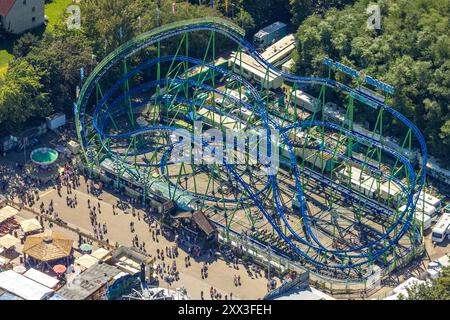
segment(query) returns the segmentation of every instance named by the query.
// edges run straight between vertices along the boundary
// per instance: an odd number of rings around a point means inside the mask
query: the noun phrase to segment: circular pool
[[[58,158],[58,153],[56,150],[49,148],[40,148],[33,150],[30,155],[32,162],[38,165],[43,166],[47,166],[53,164]]]

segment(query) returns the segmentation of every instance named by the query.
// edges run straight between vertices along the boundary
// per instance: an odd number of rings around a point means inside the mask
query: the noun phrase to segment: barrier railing
[[[214,223],[218,229],[219,233],[219,242],[239,249],[243,252],[244,255],[251,256],[254,262],[267,269],[269,268],[269,261],[271,270],[276,270],[279,274],[283,274],[289,271],[294,271],[301,275],[308,274],[309,282],[316,288],[333,295],[346,295],[350,296],[359,295],[367,296],[373,294],[381,288],[381,280],[395,269],[405,265],[423,252],[424,248],[420,246],[415,252],[411,252],[403,257],[398,259],[395,264],[390,264],[389,268],[380,269],[369,276],[356,280],[341,280],[319,274],[310,270],[306,267],[285,257],[274,251],[270,247],[262,245],[255,240],[248,237],[243,237],[231,230],[227,230],[222,224]]]
[[[306,272],[291,281],[288,281],[284,283],[279,287],[269,292],[264,296],[263,300],[269,300],[274,298],[295,288],[306,289],[309,285],[309,272]]]

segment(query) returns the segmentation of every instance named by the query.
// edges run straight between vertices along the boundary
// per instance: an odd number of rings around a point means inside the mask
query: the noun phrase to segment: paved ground
[[[117,215],[112,214],[112,205],[117,203],[118,196],[104,191],[99,198],[94,200],[93,196],[86,193],[86,183],[81,178],[81,186],[70,195],[72,198],[76,193],[78,204],[77,208],[69,208],[66,204],[66,189],[62,188],[62,197],[59,197],[55,189],[49,189],[42,192],[40,196],[40,200],[33,209],[39,212],[39,206],[42,201],[47,206],[53,199],[54,209],[58,216],[70,225],[79,227],[82,232],[94,235],[90,220],[87,199],[91,197],[91,205],[99,206],[96,202],[100,202],[101,212],[97,219],[101,224],[106,223],[108,227],[107,236],[111,245],[116,243],[120,245],[131,246],[134,235],[138,235],[140,243],[145,242],[146,252],[154,257],[158,248],[162,250],[167,246],[173,246],[173,243],[160,236],[158,242],[153,241],[147,223],[142,220],[143,213],[138,209],[134,218],[129,209],[127,213],[116,208]],[[192,298],[200,299],[200,291],[204,290],[205,298],[209,298],[209,290],[211,285],[224,295],[233,294],[233,298],[240,299],[257,299],[263,297],[267,291],[267,279],[260,277],[250,276],[241,264],[238,271],[228,264],[219,257],[219,258],[209,266],[208,278],[204,280],[201,277],[201,262],[197,263],[191,259],[192,266],[185,268],[184,259],[188,254],[180,250],[180,254],[176,261],[181,279],[173,284],[172,287],[184,286]],[[242,284],[238,288],[233,284],[234,275],[240,275]],[[132,220],[135,224],[136,233],[130,233],[130,224]],[[168,287],[166,282],[160,281],[161,286]]]

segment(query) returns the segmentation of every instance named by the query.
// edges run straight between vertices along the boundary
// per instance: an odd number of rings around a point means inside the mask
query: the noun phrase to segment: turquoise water
[[[43,163],[43,164],[47,163],[51,163],[55,161],[58,157],[58,153],[56,151],[52,150],[44,150],[46,151],[41,150],[37,150],[37,151],[33,153],[31,157],[33,161],[37,162],[38,163]]]

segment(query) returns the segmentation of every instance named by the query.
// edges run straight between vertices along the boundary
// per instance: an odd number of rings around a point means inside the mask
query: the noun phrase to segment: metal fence
[[[300,275],[305,274],[309,274],[309,281],[316,288],[330,294],[351,297],[364,297],[373,294],[381,288],[381,280],[396,268],[403,266],[410,262],[416,257],[423,252],[424,248],[420,247],[415,251],[397,260],[395,264],[391,264],[388,268],[383,269],[379,269],[367,277],[356,280],[341,280],[312,272],[308,268],[281,255],[273,251],[269,246],[265,246],[253,239],[241,235],[231,230],[227,230],[222,224],[215,223],[219,231],[219,242],[239,249],[244,255],[249,256],[258,264],[262,266],[270,272],[275,271],[282,275],[289,271],[295,271]]]

